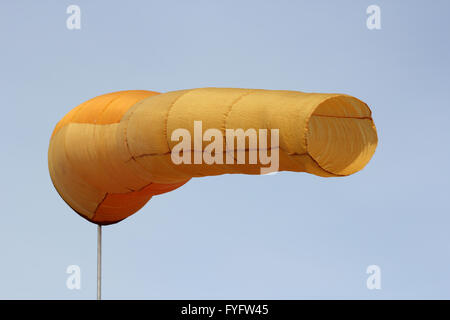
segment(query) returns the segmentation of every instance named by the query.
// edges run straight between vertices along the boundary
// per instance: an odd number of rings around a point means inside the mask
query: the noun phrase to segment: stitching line
[[[326,117],[335,118],[340,119],[338,118],[349,119],[367,119],[372,120],[372,117],[359,117],[343,116],[338,116],[326,115],[316,114],[312,114],[311,117],[317,116],[320,117]]]
[[[168,129],[168,122],[170,114],[170,112],[175,103],[184,96],[188,93],[191,92],[195,91],[197,89],[193,89],[186,91],[179,96],[172,102],[168,108],[167,114],[165,122],[165,130],[164,132],[166,140],[167,145],[169,152],[171,152],[170,145],[168,139],[167,131]]]

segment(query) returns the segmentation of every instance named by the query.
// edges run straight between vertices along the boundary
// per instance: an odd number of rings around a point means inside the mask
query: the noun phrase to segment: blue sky
[[[3,118],[0,195],[2,200],[0,231],[0,299],[90,299],[96,296],[96,227],[73,213],[54,190],[47,169],[48,140],[55,125],[71,108],[99,94],[126,89],[147,89],[161,92],[209,86],[296,90],[311,92],[337,92],[351,94],[370,104],[379,137],[379,147],[367,168],[350,177],[326,179],[302,173],[286,172],[271,176],[228,175],[195,179],[174,192],[154,197],[141,211],[121,223],[103,228],[103,298],[108,299],[335,299],[450,298],[449,142],[450,45],[448,39],[450,2],[442,1],[139,1],[119,2],[95,1],[12,1],[0,3],[0,81]],[[381,268],[382,290],[366,289],[366,267],[375,264]],[[66,29],[66,8],[73,3],[81,7],[81,30]],[[381,30],[366,29],[366,8],[373,3],[381,7]],[[81,267],[81,290],[68,290],[66,269],[70,264]]]

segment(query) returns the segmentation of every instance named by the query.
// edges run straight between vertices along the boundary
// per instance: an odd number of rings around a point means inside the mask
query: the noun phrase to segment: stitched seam
[[[225,115],[224,119],[223,130],[224,134],[227,127],[227,122],[230,114],[234,106],[242,99],[250,94],[255,92],[254,90],[250,90],[246,92],[245,92],[231,103],[227,112]]]
[[[128,152],[130,156],[130,159],[126,160],[125,163],[127,163],[133,159],[137,166],[141,168],[144,172],[148,172],[148,170],[142,165],[138,162],[136,160],[132,154],[129,146],[127,134],[127,131],[130,119],[138,107],[147,98],[145,98],[130,106],[132,107],[129,108],[134,107],[126,121],[126,125],[124,122],[125,129],[124,127],[124,141]],[[123,116],[122,119],[118,122],[120,123],[122,122]]]
[[[130,159],[126,160],[125,163],[127,163],[132,160],[134,160],[137,165],[145,172],[149,172],[147,168],[140,164],[132,154],[129,145],[127,135],[127,131],[130,119],[137,108],[137,104],[142,104],[143,99],[132,106],[136,106],[134,110],[132,110],[128,118],[126,123],[124,132],[125,134],[125,142],[127,150],[130,156]],[[167,124],[170,110],[175,103],[182,97],[186,94],[190,92],[195,90],[194,88],[183,93],[174,100],[169,107],[167,113],[165,128],[165,131],[166,141],[168,145],[169,153],[171,152],[167,137]]]
[[[248,148],[244,149],[234,149],[229,151],[229,152],[233,152],[252,151],[263,151],[274,150],[278,149],[283,152],[284,152],[289,156],[296,156],[309,155],[308,152],[300,153],[295,153],[297,152],[292,153],[288,152],[280,147],[274,147],[272,148],[260,148],[252,149]],[[136,156],[133,158],[128,159],[127,162],[138,158],[156,156],[162,156],[171,154],[171,152],[166,152],[168,153],[161,153],[143,154]],[[200,152],[204,153],[206,151],[202,150],[187,150],[187,152]],[[222,151],[223,154],[228,152],[226,151]]]
[[[129,147],[127,135],[127,131],[130,119],[136,110],[138,105],[141,105],[144,99],[138,102],[130,107],[130,108],[134,106],[135,107],[131,112],[129,116],[126,121],[126,124],[124,123],[125,126],[124,131],[125,144],[128,152],[132,160],[133,158],[133,156]],[[123,118],[118,122],[121,123]]]
[[[97,213],[97,211],[101,205],[106,199],[108,195],[108,193],[105,193],[104,197],[103,198],[98,204],[96,207],[96,210],[95,208],[94,213],[91,219],[94,220],[95,220],[95,217]]]
[[[97,122],[101,117],[102,115],[113,102],[121,97],[121,95],[118,95],[115,97],[108,103],[106,105],[103,109],[99,114],[97,118],[94,120],[94,124],[97,124]]]
[[[106,199],[108,195],[121,195],[130,194],[136,192],[142,191],[145,188],[154,183],[152,182],[150,182],[150,183],[144,186],[137,190],[131,190],[130,192],[120,193],[109,193],[107,192],[103,198],[99,203],[96,208],[93,215],[92,220],[95,220],[95,215],[96,217],[97,212],[100,207],[104,202]]]
[[[67,127],[66,132],[63,137],[64,147],[64,153],[66,161],[69,163],[70,167],[74,168],[74,166],[67,152],[66,144],[67,140],[67,131],[72,123],[69,123],[63,127]],[[85,178],[78,174],[77,173],[78,178],[87,184],[91,186],[96,190],[101,191],[91,185]],[[55,134],[62,134],[61,131],[59,131]],[[92,218],[92,220],[95,215],[95,210]],[[81,214],[79,215],[82,215],[84,217],[86,216]],[[104,198],[102,201],[103,202]]]
[[[183,93],[179,96],[172,102],[168,108],[167,114],[165,122],[165,130],[164,132],[166,140],[167,146],[170,153],[171,151],[170,146],[168,138],[168,132],[167,134],[168,128],[168,122],[170,114],[170,112],[172,108],[179,99],[180,99],[188,93],[195,91],[195,89],[191,89]]]
[[[254,90],[249,90],[233,101],[230,105],[228,112],[225,114],[223,128],[223,133],[226,138],[226,136],[227,122],[230,114],[231,114],[233,108],[240,100],[254,92],[256,91]],[[234,156],[235,151],[238,151],[239,153],[239,150],[234,149],[231,155],[231,158],[232,156],[233,160],[237,160]],[[225,145],[226,148],[229,146]],[[231,150],[227,150],[230,151],[231,154]]]
[[[94,212],[94,214],[91,220],[95,220],[95,217],[99,208],[103,203],[106,199],[108,195],[123,195],[130,194],[132,193],[141,191],[147,187],[155,183],[151,182],[150,183],[144,186],[137,190],[123,193],[105,193],[105,195],[104,197],[97,206]],[[190,179],[187,180],[177,184],[181,184],[179,187],[180,187],[184,184],[190,180]]]
[[[323,168],[312,156],[308,153],[309,158],[321,169],[326,172],[334,176],[344,176],[346,175],[342,175],[331,172]]]
[[[338,116],[326,115],[316,114],[312,114],[311,117],[316,117],[314,116],[321,117],[326,117],[335,118],[340,119],[338,118],[349,119],[367,119],[372,120],[372,118],[370,117],[359,117],[343,116]]]

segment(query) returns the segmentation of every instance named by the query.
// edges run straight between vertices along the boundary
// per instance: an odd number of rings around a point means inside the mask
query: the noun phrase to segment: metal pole
[[[101,225],[98,225],[97,232],[97,300],[101,300],[101,249],[102,229]]]

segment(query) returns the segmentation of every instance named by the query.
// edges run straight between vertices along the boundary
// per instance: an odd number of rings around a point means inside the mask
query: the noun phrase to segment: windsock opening
[[[375,151],[377,144],[377,135],[375,126],[371,116],[371,112],[367,105],[361,101],[353,97],[345,95],[337,95],[326,100],[319,104],[312,114],[308,122],[307,143],[307,150],[309,154],[313,159],[321,168],[330,173],[337,176],[344,176],[352,174],[362,169],[369,162]]]

